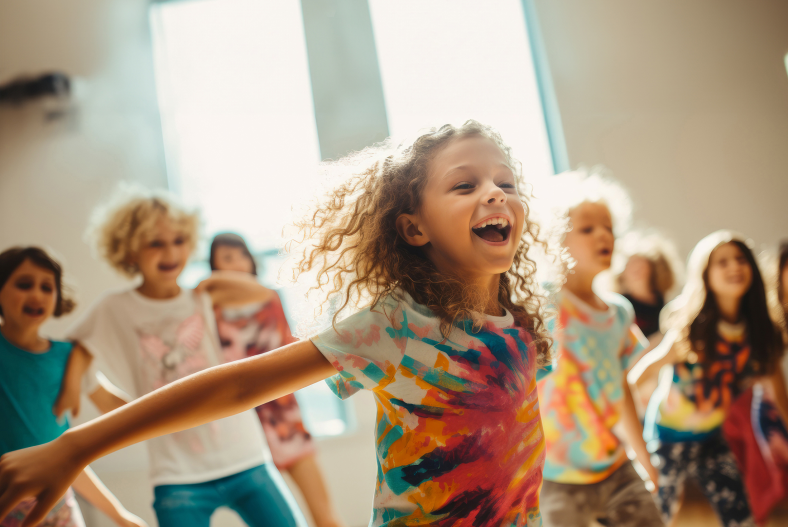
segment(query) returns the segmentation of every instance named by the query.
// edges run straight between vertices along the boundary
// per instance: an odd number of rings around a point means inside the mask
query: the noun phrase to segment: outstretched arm
[[[638,417],[633,397],[626,377],[623,382],[623,388],[624,396],[621,421],[624,436],[630,446],[635,452],[637,459],[646,471],[654,486],[652,492],[656,491],[658,487],[658,472],[652,463],[643,436],[643,428]]]
[[[41,521],[81,471],[92,461],[129,445],[159,436],[190,428],[244,411],[312,384],[337,372],[310,341],[303,340],[261,355],[211,368],[172,383],[92,421],[71,429],[50,443],[9,453],[0,458],[0,517],[4,517],[18,502],[27,497],[35,497],[39,502],[25,520],[24,527],[35,525]]]
[[[199,292],[208,292],[214,304],[221,306],[234,306],[267,301],[273,297],[274,292],[260,284],[254,275],[247,273],[235,271],[214,271],[209,278],[202,281],[195,289]]]
[[[83,471],[79,473],[73,484],[73,489],[86,500],[114,521],[120,527],[148,527],[147,523],[127,510],[101,481],[95,473],[88,466]]]

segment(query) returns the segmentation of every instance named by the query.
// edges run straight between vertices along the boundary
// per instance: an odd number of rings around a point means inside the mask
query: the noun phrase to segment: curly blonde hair
[[[534,193],[538,217],[545,228],[547,236],[551,244],[559,247],[563,242],[566,234],[571,230],[570,215],[576,208],[585,203],[600,203],[606,206],[610,212],[616,237],[622,236],[629,228],[631,223],[633,205],[628,192],[624,186],[614,179],[606,168],[600,165],[588,168],[581,166],[577,170],[567,171],[539,181],[535,187]]]
[[[540,365],[549,362],[551,341],[545,329],[542,312],[545,303],[534,278],[536,265],[528,254],[529,248],[539,242],[537,225],[527,220],[528,206],[520,164],[512,157],[510,148],[492,128],[471,120],[460,126],[447,125],[430,129],[408,143],[396,144],[390,139],[332,164],[329,168],[350,172],[351,176],[328,193],[306,217],[296,223],[299,233],[300,254],[294,272],[294,280],[306,273],[316,273],[317,285],[309,289],[324,292],[322,303],[340,297],[333,321],[348,307],[376,306],[383,297],[390,295],[401,300],[400,290],[406,292],[418,303],[427,307],[441,319],[441,333],[446,337],[459,320],[472,320],[477,328],[483,299],[460,277],[440,273],[421,248],[409,245],[397,232],[396,221],[401,214],[417,212],[422,204],[422,193],[429,175],[429,163],[441,149],[455,139],[471,136],[487,137],[500,148],[513,171],[526,212],[526,224],[510,270],[500,275],[499,304],[510,311],[518,324],[532,334],[536,346]]]
[[[106,206],[98,207],[92,217],[86,237],[100,256],[116,270],[129,278],[135,277],[139,272],[136,262],[136,256],[144,243],[148,241],[160,218],[167,218],[176,226],[182,230],[192,250],[198,241],[199,214],[182,206],[172,194],[164,191],[156,191],[129,185],[121,185],[115,195]]]

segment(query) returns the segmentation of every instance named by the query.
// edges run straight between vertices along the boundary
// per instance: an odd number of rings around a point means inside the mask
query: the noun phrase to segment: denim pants
[[[161,485],[154,488],[154,507],[160,527],[209,527],[211,514],[218,508],[224,506],[236,511],[246,524],[251,527],[306,527],[306,522],[286,484],[272,463],[267,463],[260,466],[216,480],[194,484]]]

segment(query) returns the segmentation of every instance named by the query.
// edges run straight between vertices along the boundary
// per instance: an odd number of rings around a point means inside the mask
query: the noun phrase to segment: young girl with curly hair
[[[248,304],[268,300],[272,292],[245,273],[215,273],[196,290],[180,287],[177,281],[197,243],[198,214],[183,207],[170,194],[139,189],[121,189],[113,202],[97,210],[90,233],[98,252],[115,270],[138,282],[119,291],[108,291],[87,310],[67,332],[69,339],[78,343],[93,359],[94,370],[89,376],[89,395],[102,413],[108,413],[155,390],[192,374],[223,362],[213,308]],[[251,527],[293,527],[305,523],[284,481],[273,465],[258,418],[251,410],[210,423],[147,440],[155,510],[159,527],[207,527],[214,511],[221,506],[231,508]],[[104,374],[105,396],[97,382],[97,370]]]
[[[527,252],[535,241],[536,226],[529,221],[520,168],[499,136],[488,127],[470,121],[459,127],[449,125],[423,133],[414,142],[397,146],[387,142],[354,158],[364,166],[331,192],[309,217],[299,224],[306,241],[296,273],[317,272],[317,284],[332,298],[341,294],[333,325],[318,335],[254,357],[215,367],[167,386],[107,416],[77,428],[51,444],[11,454],[0,460],[0,514],[28,495],[40,498],[30,523],[41,518],[85,463],[131,444],[241,412],[325,378],[338,397],[348,397],[361,390],[372,390],[377,406],[376,444],[378,468],[371,525],[540,526],[539,497],[544,448],[536,385],[536,369],[549,361],[550,343],[539,314],[540,298],[535,292],[534,265]],[[341,320],[347,308],[361,309]]]
[[[773,387],[780,414],[788,417],[788,397],[779,364],[783,351],[782,335],[770,317],[762,277],[746,238],[732,231],[722,230],[708,235],[696,245],[689,257],[686,284],[681,294],[664,309],[664,327],[669,330],[663,342],[648,355],[633,373],[633,377],[659,370],[659,385],[649,401],[644,436],[658,461],[659,479],[658,501],[664,521],[670,524],[680,506],[686,478],[697,481],[724,527],[755,525],[737,462],[722,433],[722,427],[736,398],[759,378]]]
[[[0,391],[0,455],[20,449],[52,441],[68,429],[69,424],[63,415],[63,379],[72,375],[68,367],[74,346],[71,342],[52,340],[40,336],[40,326],[53,316],[59,317],[70,312],[76,305],[63,287],[63,272],[61,264],[40,247],[14,247],[0,253]],[[76,478],[73,485],[75,491],[122,527],[147,527],[146,523],[126,510],[87,466]],[[84,527],[85,523],[72,491],[68,489],[41,523],[41,527]],[[12,511],[0,513],[0,527],[20,527],[36,505],[35,499],[21,501]],[[76,415],[77,407],[68,405]]]

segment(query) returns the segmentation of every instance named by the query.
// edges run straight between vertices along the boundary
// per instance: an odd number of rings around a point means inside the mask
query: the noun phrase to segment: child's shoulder
[[[51,346],[50,351],[54,352],[58,354],[70,354],[74,346],[73,342],[69,341],[58,340],[50,339]]]
[[[621,294],[609,291],[601,291],[596,294],[612,309],[614,309],[617,317],[625,319],[634,320],[635,313],[631,302]]]

